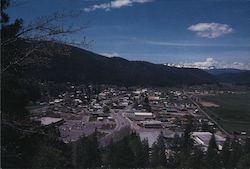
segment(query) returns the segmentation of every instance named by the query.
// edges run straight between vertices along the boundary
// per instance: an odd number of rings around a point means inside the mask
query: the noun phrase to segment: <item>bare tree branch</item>
[[[57,12],[52,15],[48,16],[40,17],[34,21],[25,26],[20,30],[13,36],[9,38],[1,40],[1,47],[3,51],[14,44],[18,42],[20,39],[26,43],[29,43],[30,45],[24,49],[19,49],[19,51],[15,51],[15,55],[11,57],[8,63],[2,67],[2,72],[5,72],[15,65],[21,65],[25,64],[25,61],[32,64],[32,57],[41,55],[46,56],[50,56],[56,53],[66,55],[70,53],[70,52],[66,45],[60,45],[60,49],[57,49],[58,44],[69,44],[79,46],[90,47],[90,42],[92,41],[87,41],[85,35],[83,34],[82,40],[76,43],[74,40],[65,38],[65,36],[71,34],[83,31],[87,29],[87,25],[81,26],[76,27],[72,25],[68,26],[59,26],[58,22],[62,21],[66,18],[69,18],[78,16],[82,13],[80,11],[76,12],[72,11],[70,12]],[[50,42],[49,46],[44,42]]]

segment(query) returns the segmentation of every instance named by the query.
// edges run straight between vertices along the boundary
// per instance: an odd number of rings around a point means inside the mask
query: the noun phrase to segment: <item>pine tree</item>
[[[169,151],[169,156],[167,162],[167,166],[171,168],[177,168],[180,164],[181,160],[182,142],[182,138],[178,136],[180,135],[175,134],[173,140],[169,141],[167,144],[168,148],[170,152]]]
[[[166,154],[165,152],[166,150],[165,143],[163,135],[163,133],[161,132],[158,138],[157,143],[159,147],[159,158],[160,166],[166,166],[167,162],[166,158]]]
[[[228,167],[228,165],[231,151],[230,153],[230,139],[231,138],[227,137],[225,142],[224,142],[222,150],[220,155],[222,160],[223,164],[224,167]]]
[[[246,154],[242,156],[241,157],[238,162],[236,168],[239,169],[249,169],[250,167],[250,153]]]
[[[94,168],[98,167],[102,164],[101,157],[101,156],[97,139],[97,132],[94,132],[93,134],[87,137],[83,137],[80,139],[75,143],[76,149],[75,147],[76,155],[75,159],[76,158],[75,162],[76,164],[76,168]]]
[[[234,168],[235,168],[238,162],[241,157],[242,152],[243,153],[241,145],[238,140],[237,138],[234,138],[232,142],[232,150],[231,155],[229,161],[229,167]]]
[[[159,148],[157,144],[158,143],[153,143],[152,147],[151,148],[151,154],[150,163],[152,167],[156,167],[160,165],[159,156]]]
[[[143,157],[143,166],[141,167],[145,167],[145,168],[149,166],[150,162],[149,161],[149,147],[148,140],[143,140],[142,143]]]
[[[165,143],[163,135],[163,133],[160,133],[159,138],[158,136],[157,142],[152,145],[152,149],[151,154],[152,152],[151,159],[151,165],[154,167],[162,166],[166,166],[167,164],[167,162],[165,150],[166,150]]]
[[[222,166],[222,162],[218,153],[218,148],[216,142],[215,136],[216,135],[212,134],[211,139],[210,138],[208,149],[206,154],[206,158],[207,168],[212,169],[221,168]]]
[[[204,152],[198,147],[194,147],[193,151],[188,158],[186,162],[186,164],[184,168],[199,169],[203,168],[204,166]]]
[[[189,119],[188,125],[187,123],[182,139],[183,139],[182,147],[184,155],[187,155],[187,157],[189,153],[193,146],[193,141],[190,136],[191,136],[192,129],[193,129],[192,119]]]

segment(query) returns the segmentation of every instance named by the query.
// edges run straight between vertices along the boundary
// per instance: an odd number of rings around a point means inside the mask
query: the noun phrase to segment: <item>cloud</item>
[[[205,61],[202,61],[190,63],[183,63],[178,66],[181,67],[187,67],[203,69],[216,68],[230,68],[246,70],[250,70],[250,63],[234,62],[229,63],[227,62],[220,61],[220,62],[211,57],[207,57]]]
[[[248,47],[248,45],[236,44],[214,44],[200,43],[184,42],[185,43],[181,42],[175,42],[159,41],[148,41],[147,39],[146,43],[149,44],[163,46],[168,46],[185,47]]]
[[[198,68],[202,69],[206,69],[212,67],[216,67],[218,63],[216,60],[211,57],[209,57],[204,61],[189,63],[184,63],[184,66]]]
[[[220,67],[223,68],[230,68],[239,69],[246,70],[250,70],[250,63],[235,62],[234,62],[230,64],[225,64]]]
[[[226,24],[214,23],[197,23],[199,24],[191,25],[192,26],[188,27],[188,30],[195,32],[198,36],[206,38],[217,38],[230,33],[234,31],[233,30],[230,26]]]
[[[97,4],[93,5],[93,6],[82,9],[86,12],[89,12],[94,11],[98,9],[102,9],[106,11],[110,11],[111,9],[115,9],[124,7],[128,6],[132,6],[136,3],[140,3],[141,4],[153,1],[151,0],[114,0],[112,1],[107,3]]]
[[[99,54],[107,57],[120,57],[120,55],[118,53],[114,52],[112,53],[101,53]]]

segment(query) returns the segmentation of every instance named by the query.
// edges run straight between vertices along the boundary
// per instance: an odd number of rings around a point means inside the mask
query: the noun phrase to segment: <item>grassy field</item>
[[[207,112],[213,116],[226,130],[230,132],[235,131],[239,131],[237,132],[243,131],[247,131],[248,135],[250,135],[250,94],[249,92],[245,94],[220,94],[213,96],[208,96],[202,97],[202,100],[205,101],[211,102],[216,104],[220,106],[218,107],[208,107],[204,108]]]

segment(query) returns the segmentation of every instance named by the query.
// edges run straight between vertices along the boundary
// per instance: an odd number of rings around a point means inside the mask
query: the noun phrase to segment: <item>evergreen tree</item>
[[[178,136],[180,135],[175,134],[173,140],[169,141],[167,144],[168,148],[170,152],[169,151],[169,156],[167,162],[167,166],[171,168],[176,168],[180,165],[181,159],[181,155],[182,147],[181,149],[182,143],[182,138]]]
[[[166,150],[165,143],[163,135],[163,133],[161,133],[158,138],[157,143],[159,147],[159,160],[160,166],[166,166],[167,162],[166,158],[166,154],[165,152]]]
[[[152,145],[152,149],[151,154],[152,152],[151,161],[151,165],[154,167],[162,166],[166,166],[167,164],[167,162],[165,150],[166,150],[165,143],[163,135],[163,133],[160,133],[159,138],[158,136],[157,142]]]
[[[142,143],[140,139],[136,134],[137,133],[132,133],[129,138],[130,138],[129,143],[129,145],[131,149],[133,152],[135,159],[134,158],[135,163],[134,167],[140,167],[138,168],[145,167],[148,165],[146,164],[148,160],[147,156],[148,152],[147,148],[148,144],[144,141],[144,146]]]
[[[152,147],[151,148],[151,154],[150,163],[152,167],[156,167],[160,165],[159,158],[159,148],[157,144],[158,143],[153,143]]]
[[[184,168],[199,169],[204,168],[204,163],[205,165],[204,158],[204,154],[202,150],[198,147],[194,147],[193,151],[188,158],[186,162],[186,164]]]
[[[141,167],[145,167],[145,168],[149,166],[150,162],[149,161],[149,151],[150,151],[149,147],[148,140],[143,140],[142,143],[143,155],[143,159],[142,157],[143,161],[143,166]]]
[[[216,142],[215,136],[216,135],[212,134],[211,139],[210,138],[208,149],[206,154],[206,158],[207,168],[212,169],[221,168],[222,166],[222,162],[218,153],[218,148]]]
[[[115,166],[114,161],[115,157],[114,157],[116,152],[115,151],[115,146],[113,142],[113,140],[111,140],[111,141],[107,148],[106,149],[106,157],[104,163],[107,168],[110,168]]]
[[[133,152],[129,146],[129,137],[126,137],[117,144],[114,159],[114,163],[115,165],[111,167],[117,168],[121,167],[126,168],[133,168],[135,165],[135,157]]]
[[[54,147],[46,145],[42,145],[39,150],[37,154],[33,159],[33,163],[32,168],[37,169],[52,169],[50,168],[59,169],[66,168],[70,167],[67,165],[68,158],[67,160],[63,154],[63,151]]]
[[[236,168],[239,169],[249,169],[250,167],[250,153],[242,155],[237,164]]]
[[[184,155],[187,155],[187,157],[190,152],[193,146],[193,141],[190,136],[191,136],[192,128],[193,130],[193,126],[192,122],[193,123],[192,119],[189,119],[189,121],[187,125],[186,126],[182,139],[183,139],[182,148]]]
[[[241,145],[238,140],[237,138],[234,138],[232,142],[232,150],[231,155],[229,159],[229,167],[234,168],[236,167],[238,162],[241,157],[242,152],[243,153]]]
[[[88,137],[83,137],[76,142],[74,146],[76,146],[75,150],[73,146],[73,148],[76,152],[75,163],[76,168],[93,168],[100,167],[101,163],[102,163],[101,158],[101,156],[97,139],[97,132],[94,132],[93,134]]]
[[[221,153],[220,153],[223,164],[224,167],[228,167],[228,165],[231,151],[230,153],[230,139],[231,138],[227,137],[225,143],[224,141],[223,147]]]
[[[250,154],[250,137],[248,137],[247,139],[246,137],[244,148],[244,153],[248,154],[249,152]]]

